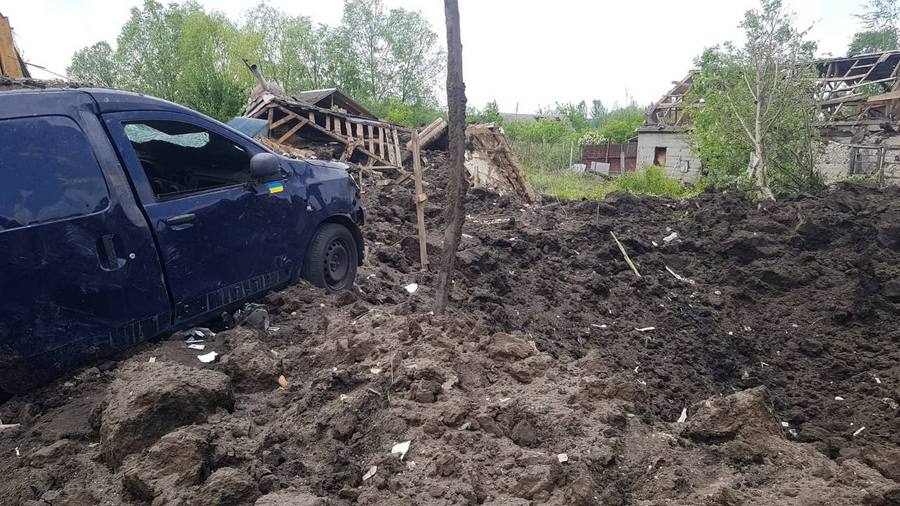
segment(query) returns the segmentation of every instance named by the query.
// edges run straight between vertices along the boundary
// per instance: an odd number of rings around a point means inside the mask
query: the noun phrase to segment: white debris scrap
[[[204,344],[188,344],[187,348],[195,350],[202,351],[206,348]]]
[[[218,353],[214,351],[213,351],[206,354],[197,356],[197,357],[201,362],[206,363],[210,363],[216,360]]]
[[[697,283],[694,280],[684,277],[676,273],[670,268],[667,266],[665,266],[665,269],[673,276],[680,281],[693,285]]]
[[[663,238],[664,243],[669,243],[677,238],[678,236],[677,232],[673,232],[667,236]]]
[[[419,286],[417,283],[411,283],[409,284],[404,286],[404,288],[408,293],[413,294],[418,290]]]
[[[684,423],[687,419],[687,408],[683,408],[681,413],[677,421],[677,423]]]
[[[376,375],[380,374],[383,370],[382,368],[378,367],[374,367],[370,368],[370,373]]]
[[[863,432],[866,429],[865,425],[854,432],[852,435],[854,437],[858,436],[859,434]]]
[[[401,462],[410,449],[411,441],[405,441],[403,442],[394,444],[391,450],[391,454],[399,454]]]
[[[363,475],[362,480],[366,481],[374,476],[377,472],[377,466],[371,466],[365,474]]]
[[[155,363],[156,361],[156,357],[150,357],[148,362],[151,363]]]
[[[843,397],[839,396],[835,396],[834,400],[837,401],[844,401],[845,399]]]
[[[646,332],[656,330],[656,328],[651,326],[652,327],[636,328],[634,329],[635,331],[640,332]]]
[[[568,456],[566,453],[562,453],[557,455],[558,461],[560,463],[564,463],[568,461]]]

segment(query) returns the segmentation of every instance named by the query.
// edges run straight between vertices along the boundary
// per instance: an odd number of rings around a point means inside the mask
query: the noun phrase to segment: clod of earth
[[[181,426],[202,422],[219,408],[233,409],[234,401],[230,378],[219,372],[195,369],[172,363],[143,363],[132,365],[121,370],[118,378],[111,384],[109,393],[104,402],[99,436],[104,460],[113,468],[118,468],[125,458],[150,446],[160,437]]]

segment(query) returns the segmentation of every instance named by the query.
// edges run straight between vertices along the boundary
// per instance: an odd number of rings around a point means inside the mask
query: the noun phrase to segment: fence
[[[511,144],[514,152],[519,161],[527,168],[532,168],[542,170],[565,170],[580,159],[580,147],[577,142],[552,143],[524,141],[512,141]]]
[[[892,146],[877,146],[853,145],[850,152],[850,174],[875,177],[880,184],[897,184],[900,180],[900,147]]]
[[[612,143],[608,142],[604,144],[586,145],[581,146],[581,162],[588,168],[592,167],[592,162],[604,163],[609,164],[608,176],[616,176],[636,170],[637,162],[637,139],[623,143]]]

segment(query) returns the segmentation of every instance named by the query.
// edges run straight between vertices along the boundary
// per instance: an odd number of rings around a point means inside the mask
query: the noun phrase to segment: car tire
[[[358,261],[358,251],[356,242],[352,233],[345,226],[334,223],[328,223],[323,225],[317,230],[310,244],[303,267],[302,276],[308,281],[314,285],[334,292],[351,289],[355,283]]]

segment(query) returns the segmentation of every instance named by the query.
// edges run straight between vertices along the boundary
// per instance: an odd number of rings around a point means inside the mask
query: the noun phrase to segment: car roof
[[[82,88],[80,91],[90,94],[96,102],[101,113],[141,110],[158,110],[186,112],[196,114],[198,113],[182,106],[166,100],[133,92],[99,88]]]
[[[0,85],[0,91],[4,94],[53,95],[58,97],[59,94],[68,95],[73,98],[82,97],[86,94],[93,98],[96,103],[100,113],[119,112],[123,111],[144,110],[185,112],[197,113],[180,105],[158,98],[133,92],[102,88],[78,87],[49,87],[25,86],[18,88],[5,89]]]

